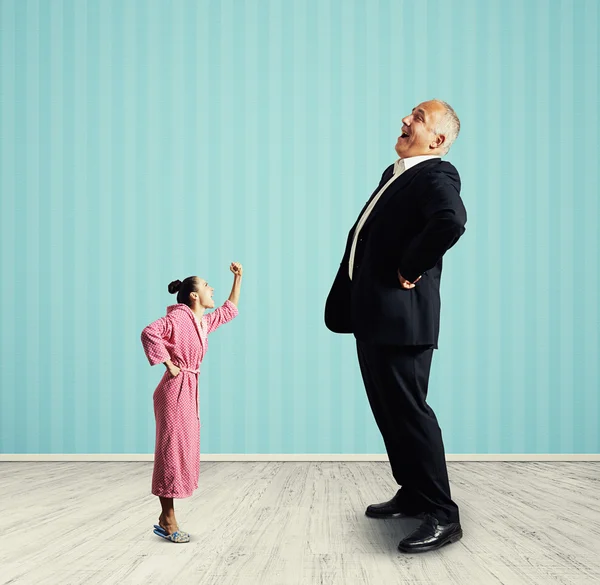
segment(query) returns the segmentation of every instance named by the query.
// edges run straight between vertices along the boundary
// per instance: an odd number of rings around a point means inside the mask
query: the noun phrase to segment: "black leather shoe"
[[[442,526],[437,519],[430,515],[426,515],[421,525],[412,533],[401,541],[398,546],[398,551],[406,553],[411,553],[424,552],[436,550],[446,545],[457,541],[461,539],[463,534],[459,523],[449,523]]]
[[[401,490],[398,490],[395,496],[390,500],[386,502],[377,504],[372,504],[367,507],[365,514],[369,517],[381,519],[399,518],[408,517],[413,517],[419,515],[412,513],[401,506],[400,496]]]

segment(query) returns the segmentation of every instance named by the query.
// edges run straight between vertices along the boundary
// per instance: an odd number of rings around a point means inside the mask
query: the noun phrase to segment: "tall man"
[[[402,132],[394,146],[399,159],[385,170],[380,182],[349,233],[343,259],[326,302],[324,323],[335,333],[353,333],[356,339],[359,364],[371,409],[384,441],[394,478],[401,488],[389,502],[367,506],[366,515],[376,518],[422,517],[419,528],[399,543],[399,551],[406,552],[433,550],[462,538],[458,507],[451,497],[441,431],[434,413],[426,401],[431,360],[438,343],[440,314],[440,282],[443,254],[455,244],[465,230],[466,212],[460,196],[460,177],[454,165],[441,160],[459,134],[460,122],[454,110],[445,102],[433,100],[418,104],[403,120]]]

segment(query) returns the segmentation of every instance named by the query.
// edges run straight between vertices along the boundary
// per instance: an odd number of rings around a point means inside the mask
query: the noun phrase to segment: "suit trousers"
[[[401,487],[398,497],[401,508],[409,514],[426,512],[433,515],[443,524],[450,522],[459,522],[459,508],[451,498],[442,434],[435,414],[426,401],[433,348],[428,346],[396,346],[372,344],[357,340],[358,359],[368,399],[376,422],[383,438],[394,478]]]

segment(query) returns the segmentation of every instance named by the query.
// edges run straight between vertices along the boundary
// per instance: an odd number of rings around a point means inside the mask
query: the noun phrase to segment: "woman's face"
[[[214,289],[208,285],[208,284],[204,279],[198,278],[198,289],[197,293],[199,298],[200,305],[204,308],[214,308],[215,304],[213,299]]]

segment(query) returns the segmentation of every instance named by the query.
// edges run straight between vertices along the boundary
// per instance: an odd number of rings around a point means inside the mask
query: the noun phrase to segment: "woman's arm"
[[[235,305],[238,306],[241,286],[243,269],[241,263],[232,263],[230,267],[231,272],[234,274],[234,278],[231,293],[228,300]]]
[[[171,336],[172,332],[172,325],[171,320],[167,317],[163,317],[148,325],[142,332],[141,339],[144,350],[150,365],[155,365],[159,363],[164,363],[171,358],[165,344],[165,340]]]

